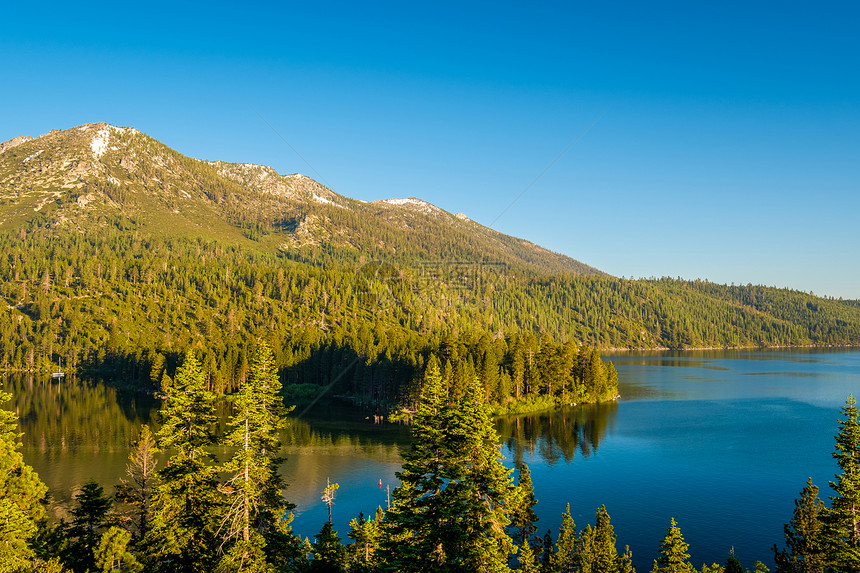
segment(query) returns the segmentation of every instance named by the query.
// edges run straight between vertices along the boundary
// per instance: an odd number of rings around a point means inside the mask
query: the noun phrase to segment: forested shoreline
[[[519,267],[479,263],[448,267],[437,261],[363,262],[327,257],[328,265],[311,264],[313,250],[299,262],[293,252],[275,255],[253,248],[197,238],[155,237],[138,230],[134,221],[120,217],[105,220],[103,233],[42,235],[46,221],[38,219],[14,235],[0,234],[0,295],[7,305],[0,312],[0,371],[54,370],[61,361],[64,370],[97,376],[119,387],[154,392],[165,369],[174,370],[187,348],[197,352],[212,391],[234,391],[247,375],[251,348],[258,337],[268,340],[288,396],[301,400],[323,388],[384,410],[414,407],[416,381],[430,354],[439,356],[445,377],[458,388],[474,372],[484,381],[487,402],[505,408],[529,395],[547,395],[561,403],[611,399],[610,393],[588,379],[592,350],[723,348],[802,346],[846,346],[860,344],[860,308],[851,303],[782,289],[666,279],[633,280],[596,275],[539,275]]]

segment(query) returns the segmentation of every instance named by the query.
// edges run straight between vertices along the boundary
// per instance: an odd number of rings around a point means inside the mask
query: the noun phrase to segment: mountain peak
[[[18,136],[0,144],[0,153],[2,153],[17,146],[28,142],[33,140],[34,138],[30,136]]]
[[[64,229],[98,233],[113,221],[122,229],[135,228],[142,234],[197,236],[235,244],[257,243],[260,249],[305,260],[320,256],[347,263],[360,259],[492,261],[542,272],[599,273],[573,259],[471,222],[464,214],[454,215],[418,197],[392,198],[368,203],[345,197],[302,173],[281,174],[267,165],[191,159],[133,128],[93,122],[60,131],[55,130],[36,138],[21,136],[0,145],[0,231],[6,232],[26,228],[38,217],[39,225],[60,234]]]

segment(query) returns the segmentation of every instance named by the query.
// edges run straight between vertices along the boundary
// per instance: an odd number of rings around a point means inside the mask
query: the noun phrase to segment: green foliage
[[[860,417],[853,394],[849,396],[842,410],[843,419],[838,420],[839,431],[836,437],[836,446],[833,455],[841,471],[830,485],[836,495],[830,497],[831,506],[823,511],[829,566],[836,572],[860,570]]]
[[[538,517],[533,508],[537,503],[531,479],[531,474],[527,464],[521,463],[517,485],[511,497],[509,516],[510,520],[509,529],[511,537],[520,547],[529,543],[536,532]]]
[[[577,547],[579,570],[583,573],[615,573],[627,569],[629,564],[629,556],[617,554],[616,539],[613,527],[610,522],[610,516],[603,505],[597,510],[595,526],[587,525],[585,529],[580,532]]]
[[[628,548],[619,556],[616,546],[616,539],[609,515],[603,505],[597,510],[595,525],[588,525],[578,532],[570,512],[570,503],[563,514],[558,536],[549,560],[545,560],[541,570],[547,573],[629,573],[633,571],[632,557]],[[551,539],[544,543],[545,547],[553,548]]]
[[[535,546],[539,555],[539,570],[543,573],[547,573],[552,571],[552,562],[554,554],[554,545],[551,532],[548,529],[543,538],[539,538],[539,543],[536,543]]]
[[[313,573],[340,573],[343,571],[347,561],[347,551],[345,546],[341,542],[330,521],[324,524],[319,534],[315,535],[315,540],[312,545],[312,559],[310,563],[309,571]]]
[[[163,233],[148,226],[132,232],[100,227],[79,233],[52,227],[50,234],[37,225],[0,234],[0,292],[0,370],[54,368],[59,357],[69,370],[92,369],[122,385],[156,389],[165,370],[171,370],[187,348],[206,346],[200,357],[210,390],[233,392],[245,378],[256,338],[267,337],[287,390],[308,401],[332,383],[331,392],[390,406],[414,406],[415,385],[430,352],[452,362],[451,382],[463,386],[468,362],[485,386],[485,400],[502,408],[515,407],[518,401],[539,395],[563,403],[612,399],[613,374],[607,367],[607,385],[587,379],[595,370],[572,360],[575,353],[564,345],[574,342],[590,348],[670,348],[860,344],[860,307],[799,292],[756,286],[728,286],[668,279],[633,281],[597,275],[551,274],[511,264],[496,284],[468,283],[452,293],[444,278],[429,280],[409,276],[426,264],[420,256],[393,261],[399,274],[395,282],[380,283],[391,303],[371,310],[362,304],[358,255],[330,254],[316,261],[297,250],[278,251],[217,237]]]
[[[775,544],[773,548],[776,567],[776,573],[824,573],[826,567],[827,555],[824,536],[822,517],[825,507],[822,501],[818,497],[819,488],[812,483],[813,479],[809,478],[806,485],[801,492],[800,498],[796,500],[793,518],[784,528],[786,548],[780,552]]]
[[[652,573],[685,573],[695,571],[689,560],[690,556],[687,552],[689,546],[684,540],[680,530],[673,517],[666,534],[661,542],[659,556],[655,561],[652,569]]]
[[[23,512],[13,499],[2,497],[0,501],[0,560],[10,571],[25,570],[32,562],[35,555],[28,542],[36,533],[36,525],[30,517]]]
[[[452,402],[446,391],[437,361],[433,357],[428,363],[421,399],[412,426],[413,444],[405,455],[402,471],[397,474],[401,482],[392,495],[392,505],[383,522],[383,540],[380,550],[384,571],[508,571],[507,561],[515,546],[504,530],[510,521],[507,516],[514,490],[509,471],[499,462],[498,439],[481,396],[482,390],[476,378],[466,385],[462,399]]]
[[[121,483],[116,486],[115,499],[120,502],[129,505],[133,508],[130,516],[137,539],[143,538],[147,533],[151,507],[151,498],[153,487],[157,486],[155,453],[156,449],[155,437],[145,423],[140,429],[138,438],[129,456],[129,462],[126,469],[127,478],[121,478]]]
[[[17,417],[13,412],[0,408],[0,563],[12,570],[20,569],[25,570],[30,566],[35,556],[30,544],[37,532],[37,524],[45,515],[43,503],[47,493],[47,488],[41,481],[31,467],[25,464],[19,449],[17,425]],[[11,399],[11,395],[0,391],[0,405]]]
[[[732,550],[727,558],[723,571],[725,573],[745,573],[743,568],[740,562],[734,553],[734,550]]]
[[[369,520],[365,519],[362,513],[350,522],[350,530],[347,536],[354,541],[348,545],[348,565],[350,573],[370,573],[376,571],[379,564],[379,559],[377,554],[382,533],[381,525],[385,514],[381,507],[378,507],[374,518]]]
[[[154,489],[152,500],[152,514],[149,531],[141,543],[144,563],[148,571],[196,572],[209,571],[215,566],[219,540],[217,535],[221,506],[217,490],[218,480],[216,468],[208,463],[212,457],[206,448],[216,442],[210,428],[214,418],[214,395],[205,388],[205,378],[193,353],[188,352],[174,379],[163,390],[164,395],[160,414],[162,425],[157,435],[160,449],[170,448],[173,453],[166,467],[156,472],[160,482]]]
[[[570,504],[567,504],[566,509],[562,516],[562,522],[559,529],[558,537],[555,543],[555,552],[551,554],[550,564],[553,572],[564,573],[573,573],[578,570],[578,549],[577,545],[578,539],[575,523],[570,513]]]
[[[237,449],[222,469],[229,476],[223,491],[227,492],[229,505],[223,517],[220,531],[224,546],[238,539],[243,547],[254,549],[246,554],[233,552],[228,556],[231,561],[242,564],[240,570],[255,570],[263,565],[265,558],[263,551],[268,537],[279,534],[279,523],[285,519],[294,506],[285,500],[281,493],[283,484],[278,469],[284,458],[280,456],[281,445],[279,432],[287,426],[286,411],[279,395],[281,384],[275,371],[272,351],[265,342],[260,342],[255,353],[248,378],[233,397],[233,414],[228,423],[229,432],[224,442]]]
[[[519,548],[518,553],[519,571],[523,573],[539,573],[540,569],[536,561],[536,557],[530,543],[523,543]]]
[[[163,450],[168,449],[175,449],[176,453],[170,460],[180,463],[187,461],[193,462],[208,458],[209,454],[205,448],[215,442],[212,427],[215,421],[215,394],[207,389],[205,375],[193,352],[189,350],[186,354],[182,366],[178,369],[174,378],[162,390],[162,407],[160,411],[161,425],[157,434],[159,447]]]
[[[132,535],[127,531],[115,526],[105,531],[101,536],[98,547],[94,551],[96,570],[105,573],[117,572],[136,573],[142,572],[143,568],[136,558],[127,548]]]
[[[250,531],[247,539],[242,537],[234,541],[224,553],[214,569],[214,573],[234,573],[238,572],[249,573],[273,573],[277,570],[269,562],[264,551],[265,541],[262,535],[255,531]]]
[[[73,519],[66,532],[66,544],[62,551],[64,563],[74,571],[83,573],[89,570],[95,570],[97,558],[96,551],[99,547],[102,530],[114,522],[115,518],[109,514],[113,502],[109,497],[105,496],[103,488],[93,480],[89,480],[81,487],[81,491],[75,495],[75,505],[71,510]]]

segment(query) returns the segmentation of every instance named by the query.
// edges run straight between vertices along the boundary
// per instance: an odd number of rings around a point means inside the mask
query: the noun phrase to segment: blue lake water
[[[538,500],[539,532],[556,531],[567,503],[578,526],[593,522],[596,508],[604,503],[612,518],[620,547],[630,545],[638,571],[649,570],[670,520],[674,516],[688,542],[693,564],[724,562],[732,546],[746,568],[759,559],[772,567],[772,545],[783,542],[783,524],[791,519],[794,501],[810,476],[826,498],[837,467],[831,455],[840,411],[849,393],[860,394],[860,350],[707,351],[678,353],[633,353],[610,356],[619,371],[621,399],[618,403],[574,408],[542,415],[505,418],[498,423],[507,465],[528,462]],[[301,504],[294,529],[309,536],[317,532],[326,515],[316,490],[306,491],[299,486],[305,470],[292,470],[290,463],[315,467],[317,484],[325,482],[324,472],[342,485],[334,511],[336,528],[345,536],[349,520],[360,511],[371,512],[385,501],[385,488],[378,488],[378,481],[396,486],[397,460],[363,455],[360,450],[340,449],[337,471],[330,471],[332,460],[307,461],[298,450],[287,465],[293,481],[293,499]]]
[[[837,467],[831,456],[839,411],[849,393],[860,394],[860,350],[708,351],[680,353],[633,353],[610,356],[619,371],[621,399],[617,403],[572,408],[547,414],[504,418],[498,424],[506,464],[529,463],[538,500],[539,531],[556,530],[567,502],[578,527],[592,523],[597,506],[606,504],[621,546],[630,545],[638,571],[649,570],[671,517],[675,518],[689,544],[694,565],[723,561],[732,546],[746,568],[757,558],[772,566],[772,544],[783,544],[782,525],[791,518],[794,500],[810,476],[826,498]],[[152,421],[153,404],[101,386],[71,381],[61,384],[14,376],[5,385],[15,393],[13,405],[22,420],[24,455],[52,490],[54,515],[63,516],[76,489],[90,476],[109,487],[123,474],[129,444],[140,424]],[[386,502],[387,487],[396,488],[401,452],[408,442],[408,429],[401,426],[377,425],[348,409],[330,408],[303,413],[285,436],[288,460],[284,465],[288,498],[298,505],[293,527],[302,536],[313,537],[328,515],[319,495],[328,478],[341,484],[333,511],[335,527],[345,541],[349,521],[361,511],[369,515]]]
[[[617,405],[586,408],[576,414],[585,420],[600,420],[603,430],[596,444],[587,444],[571,459],[543,454],[539,451],[523,457],[531,467],[542,525],[557,528],[564,505],[570,501],[573,517],[580,526],[593,521],[595,507],[605,504],[615,526],[620,545],[629,544],[639,571],[651,566],[671,517],[675,518],[690,546],[693,564],[723,562],[732,547],[747,568],[757,559],[772,565],[771,545],[783,542],[783,524],[791,518],[795,500],[809,476],[818,484],[825,499],[830,493],[827,483],[838,469],[831,455],[839,412],[848,394],[860,392],[860,351],[781,351],[619,355],[612,358],[620,373],[622,398]]]

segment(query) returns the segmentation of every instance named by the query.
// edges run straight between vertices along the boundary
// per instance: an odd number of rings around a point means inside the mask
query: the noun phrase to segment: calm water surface
[[[724,351],[620,354],[611,357],[619,372],[621,400],[614,404],[570,408],[550,414],[504,418],[498,424],[507,465],[529,463],[537,497],[540,533],[557,528],[567,502],[579,528],[593,522],[596,507],[606,504],[621,546],[630,544],[638,571],[648,571],[671,516],[676,519],[690,548],[694,564],[723,562],[731,546],[747,568],[758,558],[772,565],[770,546],[782,542],[782,525],[791,518],[794,500],[810,475],[825,498],[831,493],[827,485],[837,468],[831,456],[839,411],[849,393],[860,394],[860,350],[793,350],[785,351]],[[21,416],[25,457],[51,489],[54,515],[63,516],[77,488],[90,477],[109,487],[123,475],[130,442],[142,423],[152,423],[155,404],[142,398],[125,396],[107,387],[68,380],[61,384],[25,377],[8,377],[4,388],[15,393],[12,406]],[[408,444],[408,430],[401,426],[375,425],[356,412],[338,407],[303,412],[284,436],[288,460],[282,469],[290,485],[286,496],[297,505],[294,531],[312,538],[327,517],[319,496],[327,477],[341,485],[333,511],[335,526],[345,541],[349,521],[362,510],[367,516],[386,503],[387,487],[395,488],[401,450]],[[229,453],[219,449],[222,460]]]

